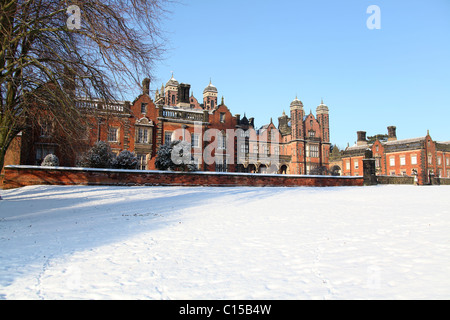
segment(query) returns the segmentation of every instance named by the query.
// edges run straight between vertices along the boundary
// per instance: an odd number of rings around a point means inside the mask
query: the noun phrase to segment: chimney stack
[[[366,132],[364,131],[358,131],[357,134],[357,146],[366,145],[368,144],[366,138]]]
[[[388,129],[388,141],[395,141],[397,140],[396,131],[396,127],[394,126],[390,126],[386,128]]]
[[[143,90],[143,94],[149,95],[150,81],[150,79],[149,78],[145,78],[142,83]]]

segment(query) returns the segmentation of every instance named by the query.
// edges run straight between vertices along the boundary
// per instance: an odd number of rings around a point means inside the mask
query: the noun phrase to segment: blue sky
[[[449,119],[450,112],[450,0],[347,0],[341,1],[329,0],[299,1],[277,0],[226,0],[182,0],[171,7],[172,12],[162,25],[167,37],[169,50],[163,62],[157,64],[153,74],[157,78],[150,89],[157,90],[169,80],[172,71],[179,82],[189,83],[196,98],[202,101],[202,93],[211,78],[232,113],[255,117],[256,127],[269,123],[271,118],[277,124],[284,109],[288,114],[290,102],[297,96],[303,102],[306,112],[314,112],[322,98],[330,110],[331,141],[341,147],[355,143],[357,130],[367,131],[367,136],[387,132],[387,126],[396,125],[398,139],[424,136],[429,128],[433,140],[450,141]],[[377,5],[381,10],[381,29],[368,30],[366,22],[371,15],[365,12],[370,5]]]

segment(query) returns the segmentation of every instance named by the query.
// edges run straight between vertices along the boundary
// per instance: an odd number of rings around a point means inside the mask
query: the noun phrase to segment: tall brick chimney
[[[357,144],[358,146],[362,145],[366,145],[368,144],[366,138],[366,132],[364,131],[358,131],[357,134]]]
[[[390,126],[386,128],[388,129],[388,141],[395,141],[397,140],[396,131],[396,127],[394,126]]]

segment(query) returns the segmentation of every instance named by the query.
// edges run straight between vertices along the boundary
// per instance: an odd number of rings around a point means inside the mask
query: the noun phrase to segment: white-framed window
[[[428,164],[432,165],[432,155],[430,154],[428,154]]]
[[[395,166],[395,157],[390,157],[389,161],[390,165],[391,166]],[[395,171],[394,174],[395,176]]]
[[[146,170],[147,168],[147,155],[143,154],[137,154],[138,164],[138,169],[141,170]]]
[[[220,113],[220,122],[223,123],[225,122],[225,113]]]
[[[346,162],[346,170],[350,170],[350,160],[349,160],[347,161]]]
[[[313,157],[318,158],[319,156],[319,146],[317,145],[307,145],[306,148],[306,157]]]
[[[219,133],[218,136],[218,149],[226,149],[226,134],[224,133]]]
[[[375,157],[376,168],[380,168],[381,166],[381,162],[379,157],[377,157],[376,159]]]
[[[193,148],[198,148],[200,146],[199,141],[199,134],[194,134],[196,133],[192,134],[191,135],[191,143]]]
[[[149,143],[149,130],[146,128],[138,128],[137,133],[137,137],[136,142],[139,143]]]
[[[215,162],[216,168],[215,166],[216,172],[228,172],[228,167],[227,163],[226,158],[222,158],[224,159],[216,159],[216,164]]]
[[[440,165],[438,166],[442,165],[442,160],[441,156],[438,156],[437,159],[437,165]]]
[[[417,156],[418,155],[415,154],[411,155],[411,165],[417,165]]]
[[[172,132],[170,132],[166,131],[164,134],[164,144],[166,145],[170,145],[172,141]]]
[[[449,166],[450,166],[450,157],[447,157],[446,160],[446,165]]]
[[[114,127],[110,127],[108,131],[108,133],[107,138],[108,142],[117,142],[118,140],[118,135],[119,129]]]
[[[400,156],[400,165],[402,166],[406,165],[406,160],[405,156]]]
[[[356,160],[354,162],[354,169],[359,169],[359,162],[360,161]]]
[[[450,178],[450,170],[447,170],[447,178]]]

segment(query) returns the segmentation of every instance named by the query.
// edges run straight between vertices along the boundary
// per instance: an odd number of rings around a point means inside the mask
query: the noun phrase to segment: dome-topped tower
[[[174,77],[172,72],[172,76],[170,80],[166,83],[165,88],[165,104],[171,106],[176,106],[178,102],[178,93],[179,83]]]
[[[304,117],[303,103],[296,97],[291,103],[290,105],[291,117],[291,121],[292,135],[293,139],[300,139],[303,137],[304,131],[303,119]]]
[[[317,115],[327,113],[328,115],[329,110],[327,106],[323,103],[323,99],[322,98],[321,103],[316,109],[316,113]]]
[[[217,103],[218,91],[216,87],[212,84],[211,79],[210,82],[208,86],[204,89],[203,94],[203,98],[204,108],[207,110],[213,110],[216,106],[217,108]]]
[[[327,143],[330,142],[330,138],[329,119],[329,108],[323,102],[323,98],[320,105],[316,108],[317,120],[319,122],[321,130],[322,141]]]
[[[297,97],[291,102],[290,106],[291,110],[299,109],[303,109],[303,105],[302,101],[300,101]]]
[[[179,83],[174,77],[173,73],[172,72],[172,76],[171,78],[166,84],[166,88],[170,86],[174,87],[178,87]]]

